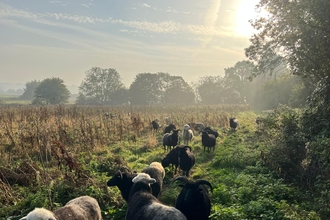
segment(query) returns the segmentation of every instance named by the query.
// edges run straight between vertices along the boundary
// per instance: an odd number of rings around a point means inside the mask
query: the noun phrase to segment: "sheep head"
[[[189,124],[185,124],[183,128],[183,130],[189,130],[190,129],[190,125]]]
[[[142,182],[149,184],[152,184],[156,182],[157,181],[153,178],[151,178],[149,174],[143,173],[138,173],[138,175],[132,179],[132,181],[133,183]]]
[[[28,214],[28,215],[21,218],[20,220],[56,220],[53,213],[50,211],[46,209],[42,208],[35,208],[34,210],[29,213]]]
[[[107,186],[114,186],[118,184],[118,181],[122,181],[123,180],[123,176],[121,171],[119,169],[112,178],[107,182]]]

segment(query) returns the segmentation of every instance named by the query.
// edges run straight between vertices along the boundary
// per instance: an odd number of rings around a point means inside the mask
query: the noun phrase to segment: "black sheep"
[[[179,147],[178,156],[178,163],[180,167],[181,170],[184,171],[186,176],[189,176],[189,172],[192,167],[194,166],[195,162],[195,157],[193,153],[191,151],[191,147],[187,146],[181,146]],[[190,151],[187,150],[189,147]]]
[[[216,139],[219,135],[219,134],[216,130],[212,129],[209,127],[205,127],[204,131],[205,131],[209,134],[213,134],[215,137]]]
[[[167,125],[164,129],[164,134],[169,133],[171,133],[171,131],[176,129],[176,126],[175,125],[171,123],[172,124]]]
[[[205,131],[202,131],[202,144],[204,148],[204,153],[205,151],[206,146],[208,148],[208,152],[210,152],[210,148],[213,148],[213,152],[214,151],[216,143],[216,138],[213,134],[209,134]]]
[[[230,127],[234,130],[236,130],[238,128],[239,122],[236,118],[230,118],[229,123],[230,123]]]
[[[151,193],[151,189],[150,184],[156,183],[156,180],[152,178],[147,174],[143,173],[139,173],[133,180],[134,184],[131,190],[130,195],[129,201],[126,213],[125,219],[128,220],[186,220],[186,217],[177,209],[173,207],[167,206],[163,204],[155,197]]]
[[[192,167],[195,163],[195,157],[191,151],[191,147],[187,146],[177,146],[177,147],[173,149],[163,158],[161,162],[163,167],[166,167],[172,164],[172,169],[173,175],[175,175],[177,171],[177,167],[181,167],[179,168],[185,171],[187,176],[189,175],[189,172]],[[173,165],[175,168],[174,173],[173,170]],[[188,150],[189,147],[189,152]]]
[[[138,174],[135,172],[128,172],[130,171],[121,172],[119,169],[112,178],[107,182],[107,186],[117,186],[120,191],[123,198],[127,203],[129,198],[129,193],[133,185],[132,179]]]
[[[154,120],[151,122],[153,130],[158,131],[159,127],[160,127],[159,123],[155,120]]]
[[[164,151],[169,150],[165,147],[167,146],[171,151],[171,148],[176,146],[178,143],[178,131],[180,131],[180,129],[176,129],[178,130],[173,130],[173,133],[169,134],[171,133],[165,133],[163,136],[163,143]]]
[[[211,210],[211,203],[208,191],[204,185],[210,186],[211,192],[213,191],[212,185],[208,181],[204,180],[198,180],[194,182],[188,180],[186,177],[181,176],[174,179],[174,181],[182,181],[185,185],[179,185],[183,187],[177,198],[175,207],[183,213],[187,218],[187,220],[208,220]]]
[[[108,186],[117,186],[121,192],[122,196],[126,202],[128,202],[129,194],[130,191],[133,185],[132,179],[138,174],[134,171],[135,172],[124,171],[126,172],[117,171],[116,173],[107,183]],[[161,164],[157,162],[153,162],[146,168],[141,172],[143,172],[149,174],[152,178],[156,179],[156,183],[152,185],[152,194],[157,198],[160,194],[162,187],[163,180],[165,175],[165,171]]]

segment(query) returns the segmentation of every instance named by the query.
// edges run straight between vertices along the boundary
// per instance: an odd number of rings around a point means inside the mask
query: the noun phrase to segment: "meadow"
[[[266,127],[260,128],[255,123],[256,113],[250,110],[249,105],[184,106],[122,106],[118,107],[102,106],[86,107],[71,105],[45,106],[0,106],[0,192],[0,219],[18,219],[37,207],[43,207],[53,210],[63,205],[72,198],[83,195],[90,195],[97,199],[101,207],[103,219],[124,219],[127,204],[122,198],[117,187],[107,187],[106,183],[116,171],[125,168],[140,171],[154,161],[160,161],[166,155],[161,142],[163,127],[157,132],[152,130],[151,121],[158,118],[163,125],[163,118],[170,117],[173,123],[181,129],[185,123],[201,122],[218,130],[219,134],[214,152],[204,152],[201,143],[201,136],[197,132],[190,146],[196,157],[196,163],[190,172],[190,179],[204,179],[210,182],[214,188],[211,195],[212,209],[210,219],[320,219],[317,214],[301,201],[301,193],[295,186],[284,183],[276,171],[269,170],[263,163],[262,152],[267,151],[267,144],[273,140],[270,136],[264,135]],[[171,181],[174,176],[170,169],[166,167],[166,176],[164,180],[164,186],[160,199],[165,204],[174,206],[176,197],[179,193],[180,187]],[[234,132],[229,126],[229,119],[234,115],[240,122],[239,128]]]

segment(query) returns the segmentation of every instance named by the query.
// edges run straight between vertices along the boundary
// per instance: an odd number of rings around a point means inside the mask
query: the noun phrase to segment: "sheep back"
[[[21,220],[56,220],[55,215],[54,213],[44,208],[35,208],[34,210],[28,213],[29,214],[25,216],[20,219]]]
[[[195,157],[193,153],[191,152],[191,148],[188,146],[180,146],[179,155],[178,153],[179,161],[179,165],[181,170],[185,171],[187,176],[189,176],[189,172],[192,167],[194,166],[195,162]],[[189,147],[190,151],[188,149]]]
[[[161,170],[159,167],[150,166],[146,168],[141,172],[149,174],[152,179],[153,177],[156,181],[156,183],[152,184],[151,187],[152,191],[152,195],[153,195],[157,198],[160,194],[162,189],[164,174],[163,172],[165,172],[163,167]]]
[[[216,144],[216,139],[214,135],[213,134],[209,134],[205,131],[202,131],[202,145],[204,146],[204,150],[205,152],[205,147],[209,148],[208,149],[209,152],[211,147],[212,149],[213,147],[213,152]]]
[[[190,181],[184,177],[178,177],[174,180],[181,180],[185,183],[182,187],[181,191],[177,198],[175,207],[181,211],[187,218],[189,220],[208,220],[211,210],[211,203],[209,195],[208,190],[205,185],[209,186],[212,192],[212,185],[208,181],[204,180],[198,180],[194,182]]]
[[[209,134],[213,134],[215,137],[216,139],[219,135],[219,134],[216,130],[212,129],[209,127],[205,127],[204,131],[205,131]]]
[[[175,219],[180,220],[186,220],[186,218],[180,211],[173,207],[165,206],[151,194],[151,189],[149,185],[143,182],[138,182],[133,185],[130,195],[130,198],[126,213],[125,219],[128,220],[171,220]]]
[[[101,211],[101,210],[97,201],[97,200],[89,196],[82,196],[80,197],[79,197],[69,201],[66,205],[54,211],[55,216],[56,215],[57,219],[66,220],[102,220]]]

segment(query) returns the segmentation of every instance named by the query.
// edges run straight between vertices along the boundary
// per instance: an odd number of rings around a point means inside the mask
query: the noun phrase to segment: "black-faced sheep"
[[[175,175],[177,171],[177,167],[180,167],[180,169],[186,172],[186,175],[189,175],[189,172],[192,167],[195,163],[195,157],[191,151],[191,147],[187,146],[177,146],[177,147],[173,149],[163,158],[161,163],[163,167],[166,167],[172,164],[172,171],[174,175]],[[173,170],[173,165],[175,168],[174,173]],[[189,152],[188,150],[189,147]]]
[[[171,133],[171,131],[176,129],[176,126],[175,125],[171,123],[172,124],[167,125],[164,129],[164,134],[169,133]]]
[[[116,173],[107,183],[108,186],[117,186],[120,191],[123,198],[128,203],[129,193],[133,185],[132,179],[138,174],[136,172],[124,171],[126,172],[117,171]],[[156,183],[152,185],[152,193],[155,197],[159,196],[162,189],[163,180],[165,176],[165,171],[162,165],[158,162],[152,162],[149,166],[142,171],[143,172],[149,174],[152,178],[156,179]]]
[[[229,123],[230,123],[230,127],[234,130],[236,130],[237,129],[239,125],[239,121],[235,118],[230,118]]]
[[[193,137],[193,131],[191,130],[189,125],[187,124],[185,125],[184,125],[182,133],[182,137],[184,144],[184,145],[188,145],[191,141]]]
[[[107,182],[107,186],[117,186],[120,191],[123,198],[127,203],[129,198],[129,193],[133,185],[132,179],[138,174],[135,172],[126,171],[122,172],[119,169],[112,178]]]
[[[36,208],[32,211],[26,216],[19,220],[102,220],[101,211],[97,200],[89,196],[82,196],[69,201],[65,206],[64,206],[52,212],[46,209],[42,208]]]
[[[205,127],[204,131],[205,131],[209,134],[213,134],[215,137],[216,139],[219,135],[218,131],[215,130],[209,127]]]
[[[173,130],[173,132],[171,134],[169,133],[164,134],[163,137],[163,143],[164,151],[171,150],[171,148],[176,146],[178,143],[178,132],[181,130],[179,129],[175,130]],[[167,149],[166,147],[167,145]]]
[[[210,152],[210,148],[213,148],[213,152],[214,151],[216,143],[216,139],[214,135],[213,134],[209,134],[205,131],[202,131],[202,144],[204,148],[204,153],[205,151],[206,146],[208,148],[208,152]]]
[[[153,120],[151,123],[153,130],[155,130],[157,132],[160,127],[159,122],[158,124],[157,120]]]
[[[177,198],[175,207],[183,213],[187,218],[187,220],[208,220],[211,210],[211,203],[208,191],[204,185],[210,186],[211,192],[213,191],[212,185],[208,181],[204,180],[198,180],[194,182],[188,180],[186,177],[181,176],[174,179],[174,181],[182,181],[184,184],[180,193]]]
[[[173,207],[167,206],[163,204],[155,197],[151,193],[151,189],[150,184],[156,183],[156,180],[145,173],[140,173],[132,180],[134,184],[131,190],[130,195],[129,201],[126,213],[125,219],[128,220],[186,220],[186,217],[177,209]]]

